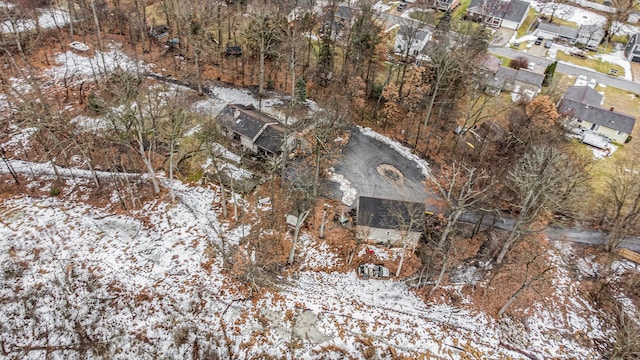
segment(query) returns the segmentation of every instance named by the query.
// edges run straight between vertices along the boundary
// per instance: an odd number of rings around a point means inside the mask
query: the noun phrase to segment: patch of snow
[[[53,9],[39,9],[38,23],[32,19],[19,19],[15,21],[7,20],[1,23],[0,24],[0,32],[7,33],[18,33],[35,30],[38,24],[40,28],[48,29],[55,28],[61,28],[67,25],[71,20],[71,18],[67,12],[62,10],[51,8]]]
[[[96,118],[91,117],[82,115],[79,115],[70,120],[70,122],[77,125],[87,131],[98,131],[107,129],[111,124],[109,120],[100,117]]]
[[[230,151],[226,148],[218,143],[214,143],[212,146],[216,154],[228,160],[234,161],[236,163],[240,163],[242,158],[238,155]]]
[[[13,128],[11,129],[17,131],[11,135],[10,139],[2,144],[4,149],[12,151],[17,154],[21,154],[25,152],[30,148],[30,139],[33,134],[38,130],[34,127],[28,127],[20,129]]]
[[[606,17],[585,9],[566,4],[555,4],[556,9],[554,13],[554,17],[558,18],[581,25],[604,25],[606,22]],[[532,7],[537,11],[550,16],[553,11],[552,6],[545,6],[545,4],[536,2],[532,2]]]
[[[372,254],[377,258],[381,260],[389,260],[390,258],[389,250],[386,248],[382,248],[377,246],[369,245],[368,245],[361,248],[361,249],[356,256],[361,257],[368,253]]]
[[[302,270],[309,269],[329,269],[335,267],[339,262],[339,258],[331,250],[326,242],[315,242],[308,234],[304,233],[299,236],[299,244],[302,248],[301,255],[303,258],[301,268]]]
[[[372,7],[374,11],[382,12],[386,12],[390,10],[393,7],[389,5],[382,2],[383,1],[378,1]]]
[[[417,168],[419,168],[424,176],[428,178],[430,174],[429,166],[427,162],[411,152],[411,150],[396,141],[389,138],[376,132],[369,128],[365,128],[358,126],[358,128],[363,134],[382,142],[388,145],[404,157],[416,163]]]
[[[335,173],[331,169],[329,170],[330,176],[330,180],[335,182],[340,185],[340,190],[343,194],[342,199],[342,203],[347,206],[352,206],[355,200],[357,195],[357,191],[353,187],[350,181],[346,179],[343,175]]]
[[[108,74],[118,69],[133,73],[140,73],[146,69],[141,61],[137,61],[129,57],[121,51],[119,44],[110,44],[107,51],[103,52],[96,51],[95,55],[91,57],[86,57],[71,51],[56,55],[53,60],[59,65],[46,70],[44,73],[51,77],[55,82],[60,83],[66,81],[66,83],[78,84],[85,80]]]
[[[622,77],[627,80],[631,81],[633,80],[633,76],[630,64],[631,63],[624,58],[624,51],[618,51],[608,54],[598,54],[594,56],[594,58],[607,62],[621,66],[624,70],[624,74]]]
[[[600,159],[608,157],[612,155],[618,148],[617,146],[611,143],[606,144],[606,149],[599,149],[595,147],[589,146],[592,151],[594,155],[594,159]]]

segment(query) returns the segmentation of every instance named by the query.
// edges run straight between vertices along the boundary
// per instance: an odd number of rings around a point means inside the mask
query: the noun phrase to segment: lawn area
[[[564,52],[558,51],[556,55],[556,60],[566,62],[581,66],[587,67],[607,75],[610,69],[616,69],[618,72],[618,76],[624,76],[624,68],[616,64],[611,63],[593,59],[580,59],[576,57],[569,55],[565,54]]]
[[[461,0],[459,5],[453,12],[453,17],[462,18],[465,16],[466,12],[467,9],[471,1],[472,0]]]
[[[635,116],[640,113],[640,97],[623,90],[611,87],[599,86],[595,89],[604,94],[604,100],[602,106],[607,108],[614,107],[616,111]],[[639,150],[640,148],[640,138],[637,139]],[[636,124],[636,129],[640,130],[640,124]]]
[[[492,55],[494,56],[501,60],[501,65],[507,67],[509,67],[508,66],[510,59],[507,57],[502,56],[498,55]]]
[[[536,13],[534,9],[530,8],[527,16],[525,20],[518,29],[517,34],[518,38],[526,35],[527,34],[529,29],[536,19]]]
[[[555,17],[552,23],[557,25],[561,25],[571,27],[577,29],[581,28],[580,27],[580,25],[576,23],[565,20]]]
[[[427,21],[428,18],[432,16],[431,12],[428,12],[416,10],[409,14],[409,17],[419,21]]]
[[[632,133],[632,139],[629,143],[619,146],[618,150],[610,157],[597,160],[594,165],[591,172],[593,189],[596,194],[602,194],[606,186],[606,180],[615,173],[614,161],[619,158],[636,159],[640,158],[640,125],[636,124]],[[599,86],[595,89],[604,94],[603,108],[614,107],[616,111],[636,116],[640,111],[640,97],[622,90],[610,87],[605,87]],[[588,149],[585,145],[580,144],[581,147]]]

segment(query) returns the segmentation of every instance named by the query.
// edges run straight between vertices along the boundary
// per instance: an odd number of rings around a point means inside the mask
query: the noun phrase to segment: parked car
[[[587,86],[591,87],[593,90],[597,86],[597,82],[596,79],[592,78],[591,78],[588,83]]]
[[[584,75],[579,75],[576,79],[574,86],[587,86],[588,82],[588,78]]]
[[[527,66],[527,69],[531,71],[534,71],[535,69],[535,62],[529,62]]]
[[[544,41],[544,38],[540,36],[535,40],[535,45],[539,45],[543,43],[542,42]]]
[[[405,2],[401,3],[397,6],[397,11],[401,11],[405,9],[407,5],[407,3],[403,3]]]
[[[545,48],[551,48],[551,47],[553,43],[554,42],[550,39],[546,40],[546,41],[544,45]]]

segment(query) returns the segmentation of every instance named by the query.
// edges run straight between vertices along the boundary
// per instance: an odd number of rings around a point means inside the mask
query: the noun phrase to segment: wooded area
[[[211,227],[222,242],[208,244],[222,258],[224,270],[245,286],[248,298],[278,287],[283,275],[291,276],[299,271],[299,238],[302,231],[325,240],[343,261],[338,271],[355,270],[361,263],[352,259],[367,246],[352,228],[330,219],[341,205],[327,196],[328,170],[335,165],[354,125],[368,127],[399,142],[429,163],[432,171],[424,186],[437,195],[445,211],[426,217],[421,207],[402,220],[398,260],[384,262],[398,280],[405,280],[426,300],[438,298],[458,267],[474,267],[488,284],[507,283],[497,295],[473,286],[474,296],[493,316],[522,316],[531,298],[542,298],[551,291],[554,268],[546,258],[548,243],[542,234],[548,224],[575,227],[587,225],[607,233],[607,251],[612,254],[624,239],[638,234],[640,223],[640,182],[634,161],[621,161],[603,190],[591,183],[592,159],[567,138],[556,108],[559,84],[552,80],[533,101],[513,101],[484,94],[487,73],[482,71],[491,33],[485,26],[443,14],[430,13],[402,24],[410,42],[421,30],[434,29],[428,60],[417,61],[409,49],[398,55],[391,35],[371,0],[350,4],[347,17],[339,10],[345,6],[333,0],[321,7],[313,1],[232,1],[124,0],[102,1],[22,0],[0,7],[0,19],[16,28],[44,12],[64,9],[70,20],[49,28],[35,20],[32,30],[0,32],[2,107],[0,144],[27,133],[30,143],[0,149],[8,173],[0,195],[37,194],[28,184],[36,174],[15,172],[13,162],[49,163],[56,175],[49,196],[59,196],[63,169],[89,170],[92,183],[87,202],[102,206],[113,193],[122,212],[142,208],[145,203],[159,200],[177,203],[174,181],[192,182],[220,190],[219,217],[243,232],[240,244],[228,243],[222,228]],[[195,111],[192,104],[212,96],[212,86],[247,88],[258,97],[258,114],[268,101],[285,99],[278,105],[285,138],[277,156],[251,153],[240,148],[216,123],[215,114]],[[86,78],[73,71],[56,74],[55,80],[42,83],[42,75],[68,53],[73,40],[87,44],[97,61],[85,69]],[[605,351],[621,357],[638,355],[638,343],[625,334],[638,332],[636,324],[621,313],[609,320],[620,329],[620,339],[607,345]],[[219,146],[237,150],[242,165],[260,175],[256,181],[234,179],[218,165],[226,162]],[[494,214],[514,220],[510,231],[481,224]],[[609,294],[596,293],[601,298],[613,298],[616,290],[601,284],[604,277],[595,277],[590,284]],[[417,222],[424,223],[421,240],[412,247],[407,235]],[[103,119],[95,126],[87,126],[75,120],[79,116]],[[286,224],[286,214],[298,219],[294,227]],[[463,215],[476,216],[475,221],[462,221]],[[254,210],[268,202],[268,212]],[[295,133],[296,148],[287,146]],[[311,107],[321,108],[310,117]],[[253,224],[245,235],[244,225]],[[120,51],[130,59],[118,58]]]

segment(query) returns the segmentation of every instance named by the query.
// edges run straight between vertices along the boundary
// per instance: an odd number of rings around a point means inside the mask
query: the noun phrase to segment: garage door
[[[640,56],[633,56],[631,60],[631,61],[635,62],[640,63]]]

